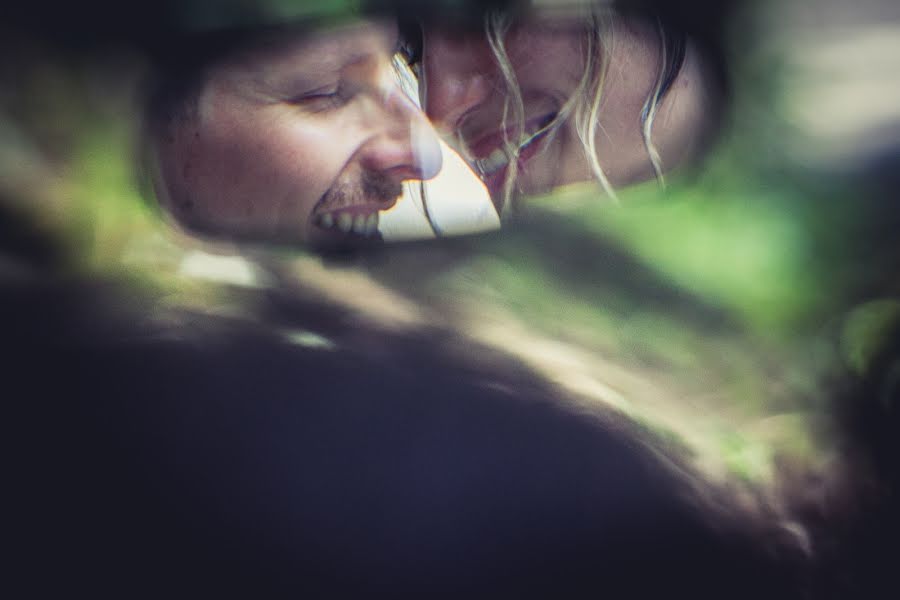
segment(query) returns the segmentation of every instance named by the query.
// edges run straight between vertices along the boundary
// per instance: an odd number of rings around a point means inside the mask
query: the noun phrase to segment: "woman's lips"
[[[497,130],[482,136],[468,145],[472,154],[476,159],[481,160],[486,158],[497,149],[502,149],[507,138],[515,135],[517,127],[509,127],[505,130]],[[550,112],[531,119],[525,122],[522,128],[522,135],[520,140],[524,140],[531,136],[551,122],[556,116],[556,112]]]
[[[495,200],[501,198],[506,180],[509,166],[507,163],[492,173],[483,176],[483,180],[491,195]],[[521,150],[517,159],[518,176],[520,177],[525,173],[527,164],[530,159],[538,153],[542,141],[548,132],[544,132],[525,148]]]
[[[475,168],[484,181],[491,194],[492,198],[498,198],[501,194],[508,170],[509,157],[504,148],[506,136],[512,135],[516,132],[510,128],[505,131],[497,131],[482,137],[469,147],[474,157]],[[556,113],[548,113],[530,120],[525,123],[519,145],[520,150],[517,159],[517,165],[520,171],[524,170],[525,165],[539,150],[542,142],[550,131],[545,129],[556,117]]]

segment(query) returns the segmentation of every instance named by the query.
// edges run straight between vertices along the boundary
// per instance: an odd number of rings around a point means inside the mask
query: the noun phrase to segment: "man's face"
[[[391,207],[400,194],[402,180],[432,178],[441,168],[441,153],[437,139],[425,116],[399,88],[391,62],[397,45],[397,28],[386,23],[366,21],[328,31],[270,38],[210,69],[193,106],[171,122],[158,145],[162,200],[177,218],[192,229],[231,236],[320,242],[377,239],[378,212]]]

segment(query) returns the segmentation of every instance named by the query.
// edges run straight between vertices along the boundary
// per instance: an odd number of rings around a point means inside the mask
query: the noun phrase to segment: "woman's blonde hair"
[[[561,124],[573,118],[576,132],[583,146],[586,159],[594,177],[607,194],[615,200],[616,194],[598,158],[596,133],[600,126],[600,109],[609,62],[610,51],[614,42],[614,22],[617,17],[613,9],[605,3],[589,2],[580,4],[584,25],[582,39],[584,62],[584,73],[570,96],[553,120],[533,135],[555,136]],[[505,37],[515,17],[508,11],[492,11],[485,17],[485,33],[503,79],[506,100],[502,117],[501,130],[505,132],[504,149],[509,159],[500,212],[505,217],[515,208],[511,206],[518,169],[517,160],[520,150],[525,117],[521,91],[505,45]],[[660,103],[677,75],[684,60],[685,45],[684,37],[670,32],[657,20],[657,30],[660,37],[660,66],[653,88],[646,98],[640,116],[641,133],[655,176],[661,185],[665,185],[662,160],[652,138],[652,128]]]

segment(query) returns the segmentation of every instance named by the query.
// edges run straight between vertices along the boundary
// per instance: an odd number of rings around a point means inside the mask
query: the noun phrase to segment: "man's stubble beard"
[[[342,176],[325,194],[317,206],[320,211],[329,211],[345,207],[357,205],[380,205],[387,209],[402,195],[402,182],[379,171],[363,170],[357,182],[344,181]]]

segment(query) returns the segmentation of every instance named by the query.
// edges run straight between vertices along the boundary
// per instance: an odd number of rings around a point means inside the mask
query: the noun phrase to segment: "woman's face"
[[[480,162],[485,181],[495,201],[501,194],[509,160],[503,151],[504,134],[516,143],[516,133],[524,140],[553,119],[571,95],[580,80],[584,60],[581,54],[581,30],[577,23],[544,24],[524,22],[512,28],[506,38],[506,49],[520,86],[524,107],[524,122],[521,132],[516,132],[515,122],[504,131],[502,124],[506,98],[504,79],[483,31],[448,31],[435,28],[427,29],[424,34],[423,61],[424,97],[426,113],[440,132],[451,137],[470,153],[469,158]],[[568,131],[562,131],[549,145],[544,134],[522,149],[519,159],[518,187],[525,193],[538,193],[554,186],[563,174],[552,167],[559,166],[575,175],[582,167],[577,140],[569,140]]]
[[[425,27],[422,62],[426,112],[439,132],[455,140],[470,152],[469,158],[478,164],[496,205],[500,206],[509,160],[503,152],[504,136],[503,115],[507,94],[502,72],[483,30],[453,31],[437,27]],[[654,30],[645,24],[618,19],[608,33],[611,46],[595,138],[597,159],[613,187],[651,178],[654,173],[641,131],[641,111],[648,96],[653,90],[660,64],[658,57],[659,40]],[[506,134],[520,144],[553,119],[568,100],[573,97],[586,68],[586,22],[580,19],[527,17],[513,24],[505,37],[506,51],[523,99],[525,124],[521,133],[507,127]],[[594,179],[573,117],[564,121],[554,136],[545,133],[520,147],[516,191],[529,196],[546,192],[560,185]],[[674,114],[668,95],[660,110],[654,132],[666,160],[674,157],[666,148],[674,144],[669,130],[681,128],[680,113]],[[672,87],[675,94],[685,84],[682,80]]]

